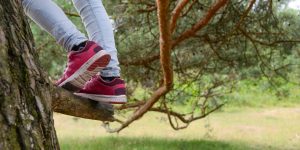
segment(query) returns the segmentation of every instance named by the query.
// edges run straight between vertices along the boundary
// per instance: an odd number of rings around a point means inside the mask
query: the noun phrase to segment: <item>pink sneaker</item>
[[[64,72],[63,76],[55,83],[60,87],[62,87],[70,91],[74,92],[78,91],[83,88],[85,83],[93,76],[99,72],[102,69],[107,66],[110,60],[110,55],[106,52],[98,45],[94,42],[90,41],[88,41],[86,45],[82,50],[78,51],[73,51],[69,52],[68,56],[68,60],[67,67]]]
[[[113,80],[109,82],[104,81],[100,76],[96,75],[89,81],[85,84],[84,88],[79,91],[79,92],[73,94],[90,99],[97,101],[110,103],[115,104],[123,104],[127,102],[126,95],[126,91],[125,84],[124,80],[120,79],[121,78],[116,78]]]

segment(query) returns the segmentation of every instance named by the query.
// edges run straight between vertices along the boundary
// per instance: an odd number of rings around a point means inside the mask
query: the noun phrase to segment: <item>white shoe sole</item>
[[[127,102],[127,100],[126,95],[113,96],[107,95],[90,94],[83,93],[73,93],[78,96],[79,96],[93,100],[101,102],[109,103],[114,104],[123,104]]]

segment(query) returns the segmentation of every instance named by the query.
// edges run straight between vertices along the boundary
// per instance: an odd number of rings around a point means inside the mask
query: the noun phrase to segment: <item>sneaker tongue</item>
[[[77,52],[80,51],[81,51],[85,48],[84,47],[80,47]]]
[[[84,49],[87,44],[87,41],[85,41],[80,43],[76,45],[75,44],[72,48],[72,51],[79,51],[83,49],[83,47]]]
[[[101,76],[102,80],[107,81],[105,82],[110,82],[114,80],[115,78],[119,78],[117,77],[105,77]]]

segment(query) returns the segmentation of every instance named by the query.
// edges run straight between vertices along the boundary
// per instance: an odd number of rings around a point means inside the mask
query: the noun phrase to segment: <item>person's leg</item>
[[[73,94],[80,96],[98,101],[111,103],[116,104],[122,104],[127,102],[126,93],[125,81],[120,78],[120,70],[115,43],[112,25],[110,20],[103,5],[101,0],[73,0],[73,2],[82,19],[87,31],[90,40],[94,41],[103,47],[111,56],[111,60],[107,67],[100,71],[100,76],[93,77],[90,81],[86,83],[83,89],[78,92]]]
[[[71,50],[73,46],[78,45],[83,42],[88,40],[76,27],[66,16],[62,10],[51,0],[23,0],[22,2],[23,8],[27,16],[28,16],[37,24],[42,28],[52,35],[60,45],[62,45],[65,49],[69,51]]]
[[[76,8],[82,19],[88,34],[90,40],[94,41],[101,46],[111,55],[111,60],[107,67],[103,69],[100,73],[102,77],[119,77],[120,75],[120,71],[119,62],[117,56],[117,49],[116,49],[114,37],[112,24],[102,3],[102,0],[73,0],[73,2]]]
[[[22,2],[23,8],[26,14],[35,22],[54,37],[60,45],[61,45],[68,51],[68,63],[63,75],[57,82],[57,85],[66,89],[73,92],[81,90],[86,82],[93,76],[97,74],[100,70],[107,66],[110,60],[110,55],[105,51],[96,43],[91,41],[87,41],[87,39],[76,27],[67,17],[61,9],[51,0],[23,0]],[[77,47],[82,45],[83,43],[83,47]]]

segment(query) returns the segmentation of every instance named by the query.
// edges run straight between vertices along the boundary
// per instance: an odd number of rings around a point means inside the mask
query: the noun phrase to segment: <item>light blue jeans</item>
[[[66,50],[70,50],[73,46],[79,44],[84,41],[88,40],[88,39],[95,42],[101,46],[111,55],[111,60],[107,67],[102,70],[100,74],[105,77],[116,77],[120,76],[120,71],[119,62],[117,56],[117,51],[115,43],[112,24],[102,3],[102,0],[73,0],[74,5],[80,15],[88,34],[88,38],[76,28],[76,26],[70,21],[61,8],[56,5],[52,0],[23,0],[22,2],[23,8],[26,14],[36,23],[43,29],[49,33],[56,39],[57,43],[63,46]]]

